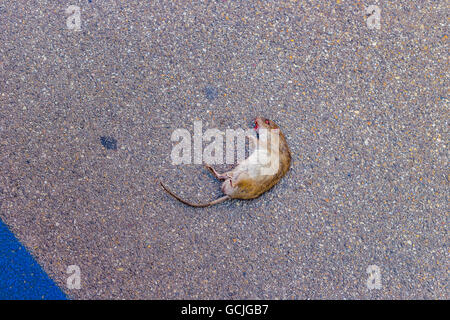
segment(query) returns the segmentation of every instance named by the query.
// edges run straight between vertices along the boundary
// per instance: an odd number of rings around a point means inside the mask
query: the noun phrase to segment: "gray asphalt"
[[[365,9],[378,1],[270,1],[205,1],[198,3],[159,1],[2,1],[0,10],[0,216],[55,281],[74,299],[449,299],[448,220],[449,173],[448,168],[448,8],[445,1],[379,1],[381,29],[369,29]],[[193,133],[193,120],[201,120],[204,128],[248,128],[255,116],[264,116],[277,122],[287,138],[293,157],[291,170],[272,190],[253,201],[230,201],[204,210],[187,207],[166,195],[156,182],[159,178],[186,199],[201,202],[220,196],[220,184],[199,164],[172,166],[170,153],[175,143],[169,140],[174,129],[185,128]],[[81,7],[81,31],[68,30],[66,9],[70,4]],[[78,265],[81,270],[81,290],[66,287],[68,265]],[[369,265],[380,267],[381,289],[368,289]],[[221,172],[231,166],[219,165],[215,167]]]

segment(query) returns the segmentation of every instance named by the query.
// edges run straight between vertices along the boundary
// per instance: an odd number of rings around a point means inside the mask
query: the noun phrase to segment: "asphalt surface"
[[[0,217],[54,281],[73,299],[449,299],[448,223],[448,8],[445,1],[379,1],[380,29],[367,27],[365,9],[378,1],[273,1],[205,1],[198,3],[159,1],[2,1],[0,10]],[[158,177],[184,198],[200,202],[220,196],[220,184],[199,164],[172,166],[170,154],[175,143],[169,140],[173,131],[183,127],[193,133],[193,122],[201,119],[204,129],[248,128],[255,116],[265,116],[277,122],[287,138],[293,157],[291,170],[272,190],[253,201],[230,201],[204,210],[187,207],[166,195],[157,183]],[[81,31],[69,30],[66,24],[68,5],[81,7]],[[68,265],[81,267],[81,289],[67,289]],[[382,288],[369,290],[367,267],[378,265]],[[221,172],[231,166],[219,165],[215,168]]]

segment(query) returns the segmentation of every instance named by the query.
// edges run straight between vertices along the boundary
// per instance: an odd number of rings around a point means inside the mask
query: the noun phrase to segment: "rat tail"
[[[224,196],[212,201],[208,203],[200,204],[194,204],[186,201],[182,199],[171,191],[160,181],[159,181],[164,190],[173,197],[179,201],[189,206],[194,207],[206,207],[221,203],[229,199],[231,198],[227,195]]]

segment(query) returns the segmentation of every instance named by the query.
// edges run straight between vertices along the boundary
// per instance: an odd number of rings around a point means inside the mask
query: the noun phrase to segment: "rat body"
[[[259,117],[255,119],[254,126],[257,136],[250,136],[250,141],[254,144],[255,148],[248,158],[241,162],[232,170],[221,174],[217,172],[210,166],[206,164],[206,168],[219,180],[224,180],[221,188],[225,196],[204,204],[195,204],[184,200],[177,196],[160,182],[165,191],[184,204],[194,207],[206,207],[223,202],[229,199],[251,199],[256,198],[273,187],[286,173],[290,167],[291,155],[285,138],[275,123],[268,119]],[[259,135],[260,128],[267,129],[267,135]],[[272,141],[279,141],[273,145]]]

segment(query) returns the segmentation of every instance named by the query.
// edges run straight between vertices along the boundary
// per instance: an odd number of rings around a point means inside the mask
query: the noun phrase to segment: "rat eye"
[[[269,124],[270,122],[267,118],[265,121],[266,124]]]

